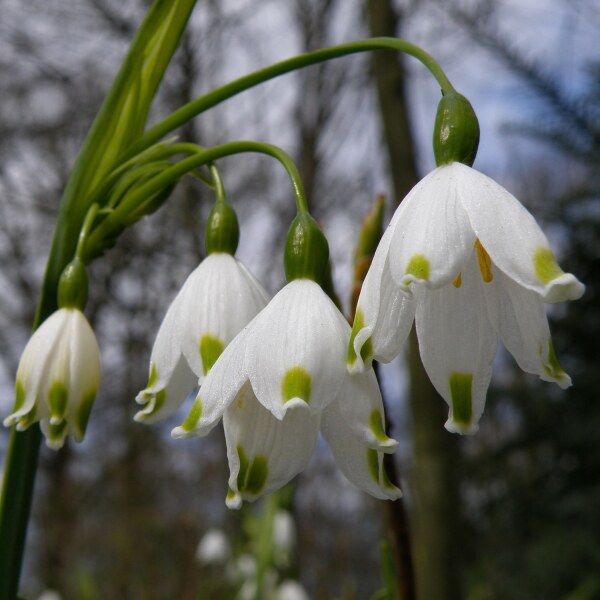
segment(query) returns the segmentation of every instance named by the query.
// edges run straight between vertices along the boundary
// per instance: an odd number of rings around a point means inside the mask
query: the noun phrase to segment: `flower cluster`
[[[396,499],[401,491],[389,480],[383,466],[383,453],[392,452],[398,443],[386,435],[383,403],[374,371],[354,375],[347,372],[345,360],[351,327],[317,282],[328,259],[327,242],[307,213],[296,218],[287,241],[286,268],[290,282],[267,304],[264,290],[232,256],[233,245],[228,252],[212,252],[189,278],[167,312],[152,351],[149,386],[138,395],[138,401],[148,405],[136,415],[137,420],[155,421],[171,414],[194,387],[194,376],[201,387],[186,420],[171,433],[176,439],[206,435],[222,418],[230,470],[227,506],[240,508],[242,500],[253,500],[266,493],[279,489],[305,468],[312,455],[320,431],[326,439],[342,472],[355,484],[378,498]]]
[[[205,435],[223,418],[230,470],[228,506],[238,508],[243,499],[252,500],[265,493],[278,489],[305,468],[312,454],[319,430],[326,439],[342,472],[358,486],[379,498],[397,498],[400,492],[387,478],[382,463],[383,453],[393,451],[397,443],[384,433],[382,400],[374,373],[370,370],[357,376],[350,375],[345,368],[345,351],[351,330],[343,316],[316,282],[306,279],[297,279],[285,286],[268,305],[228,346],[205,379],[189,415],[183,424],[172,432],[175,438]]]

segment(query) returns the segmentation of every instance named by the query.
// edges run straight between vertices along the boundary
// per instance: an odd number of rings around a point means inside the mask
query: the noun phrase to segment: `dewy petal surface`
[[[311,415],[306,405],[298,404],[288,410],[282,420],[278,420],[258,402],[248,382],[240,391],[232,404],[226,409],[223,420],[230,472],[229,486],[230,490],[227,497],[227,505],[231,508],[240,508],[242,500],[254,500],[262,495],[279,489],[306,467],[313,453],[319,428],[320,415]]]
[[[398,208],[399,214],[390,246],[390,268],[393,278],[401,288],[410,293],[412,281],[424,281],[428,287],[437,288],[454,280],[471,252],[475,238],[469,219],[458,197],[457,182],[452,165],[445,165],[437,168],[420,181],[409,193]]]
[[[438,290],[427,290],[417,308],[416,323],[420,352],[424,366],[434,386],[451,408],[446,427],[449,431],[461,433],[473,433],[478,429],[477,423],[484,409],[487,390],[492,374],[492,362],[497,348],[497,337],[489,317],[485,297],[484,284],[474,251],[460,276],[460,285],[450,284]]]
[[[370,447],[349,428],[345,420],[330,418],[324,413],[321,425],[321,431],[333,454],[337,465],[348,480],[364,491],[380,499],[394,500],[402,496],[401,492],[389,479],[383,465],[383,452]]]
[[[323,412],[322,422],[324,427],[329,430],[335,429],[336,422],[343,421],[343,426],[366,446],[385,452],[393,452],[399,443],[387,435],[385,431],[385,419],[383,402],[375,373],[371,368],[363,373],[347,374],[336,398]]]
[[[561,368],[556,358],[543,302],[538,294],[517,284],[494,266],[494,281],[492,285],[484,286],[490,314],[501,339],[507,349],[515,359],[522,370],[537,375],[543,380],[557,383],[563,389],[571,385],[571,379]]]
[[[286,285],[252,323],[253,335],[247,346],[245,367],[258,400],[278,419],[282,419],[288,409],[298,403],[306,403],[313,414],[319,413],[335,398],[346,371],[346,347],[348,339],[348,324],[333,303],[315,282],[305,279],[297,279]]]
[[[555,260],[546,237],[528,210],[509,192],[490,178],[470,167],[456,162],[449,166],[454,171],[459,191],[460,200],[469,218],[470,223],[478,238],[496,266],[517,283],[539,294],[547,302],[556,302],[578,299],[583,294],[585,287],[571,274],[562,271]]]
[[[381,239],[366,277],[363,283],[357,306],[348,353],[348,371],[355,373],[369,367],[373,358],[383,362],[389,362],[397,355],[412,326],[415,312],[415,299],[402,292],[392,277],[389,267],[389,248],[398,218],[398,211]]]

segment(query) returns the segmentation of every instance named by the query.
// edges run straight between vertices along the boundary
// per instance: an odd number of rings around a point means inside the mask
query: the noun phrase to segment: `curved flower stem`
[[[112,230],[121,226],[131,212],[138,211],[143,204],[155,194],[191,171],[201,166],[210,164],[219,159],[236,154],[252,152],[272,156],[281,162],[290,177],[295,196],[297,210],[301,213],[308,212],[308,206],[303,184],[298,169],[292,159],[286,152],[274,145],[252,141],[237,141],[219,145],[184,159],[165,170],[141,186],[114,209],[90,235],[88,239],[88,250],[97,246]]]
[[[210,165],[210,170],[212,179],[212,183],[214,190],[217,202],[221,202],[228,203],[227,196],[224,187],[222,178],[220,173],[215,164]]]
[[[95,203],[91,205],[91,206],[86,215],[78,240],[75,256],[80,259],[85,263],[85,257],[83,251],[84,248],[95,218],[98,212],[99,206]]]
[[[443,94],[456,91],[440,66],[431,55],[419,47],[407,41],[398,38],[376,37],[317,50],[301,54],[256,71],[222,86],[190,102],[174,112],[168,117],[151,128],[143,135],[125,152],[125,158],[131,157],[145,149],[199,114],[232,97],[255,86],[284,74],[312,65],[340,57],[358,53],[381,50],[389,50],[408,54],[418,59],[431,73],[440,85]]]

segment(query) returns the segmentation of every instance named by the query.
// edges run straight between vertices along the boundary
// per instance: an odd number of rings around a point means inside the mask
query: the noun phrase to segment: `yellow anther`
[[[493,278],[492,263],[491,258],[478,239],[476,239],[475,243],[475,247],[477,251],[477,255],[479,267],[483,281],[486,283],[492,282]]]
[[[456,288],[460,288],[462,281],[461,273],[460,272],[452,283],[452,285]]]

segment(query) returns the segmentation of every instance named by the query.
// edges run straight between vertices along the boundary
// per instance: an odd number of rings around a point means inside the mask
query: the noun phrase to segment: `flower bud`
[[[77,257],[66,266],[61,275],[58,287],[58,304],[59,308],[76,308],[83,311],[87,303],[88,293],[88,277],[84,263]]]
[[[239,226],[236,214],[232,207],[228,203],[221,201],[217,201],[213,206],[209,214],[206,229],[206,236],[205,245],[207,254],[218,253],[226,253],[233,256],[237,248],[239,239]]]
[[[434,154],[437,166],[448,164],[452,162],[461,162],[471,167],[476,157],[479,141],[479,124],[475,113],[469,101],[462,95],[455,92],[445,94],[439,102],[435,121],[433,139]]]
[[[296,279],[309,279],[321,284],[325,276],[329,255],[328,243],[319,226],[308,213],[299,213],[292,222],[287,237],[284,259],[284,264],[287,281],[290,282]]]

